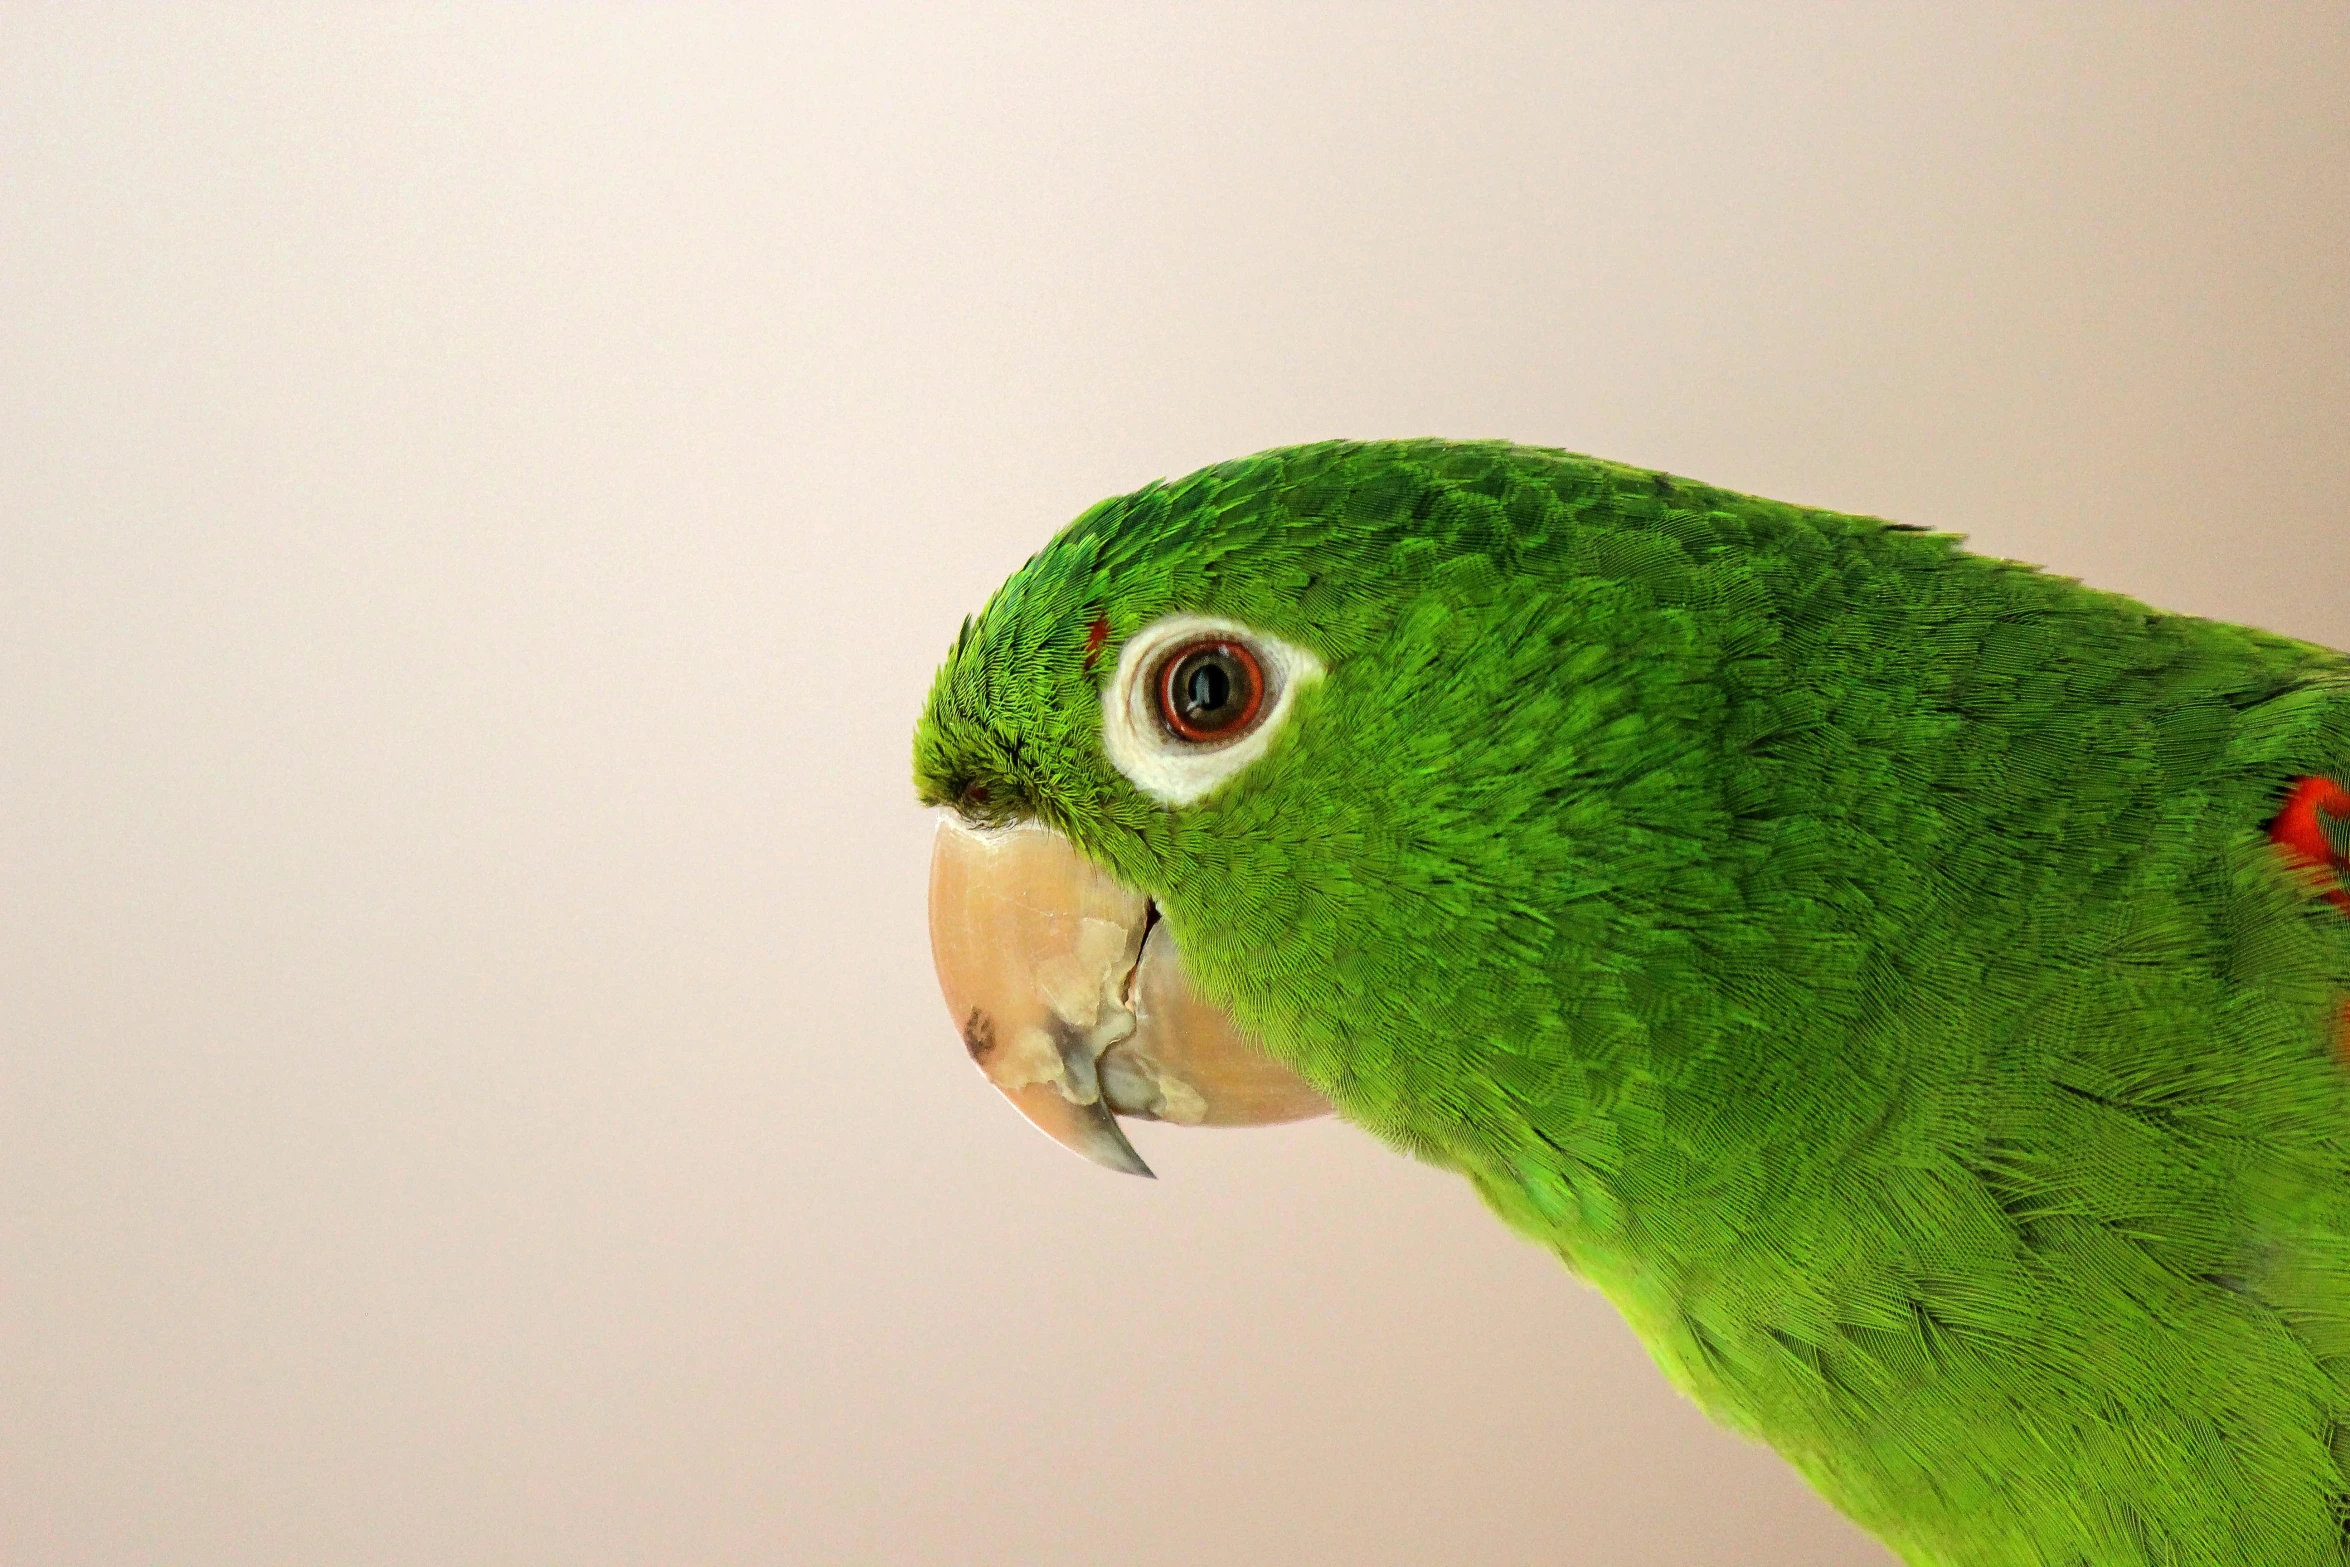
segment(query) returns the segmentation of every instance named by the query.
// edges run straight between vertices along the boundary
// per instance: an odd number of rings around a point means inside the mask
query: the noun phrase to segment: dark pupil
[[[1186,717],[1195,721],[1212,716],[1227,704],[1231,693],[1232,682],[1226,670],[1217,663],[1203,659],[1191,670],[1185,687]]]
[[[1252,698],[1248,673],[1237,665],[1230,652],[1210,648],[1193,652],[1175,669],[1171,687],[1183,722],[1199,730],[1210,732],[1237,724]]]

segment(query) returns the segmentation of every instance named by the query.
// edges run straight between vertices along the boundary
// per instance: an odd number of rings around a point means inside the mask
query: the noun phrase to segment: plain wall
[[[2350,12],[2338,5],[1690,6],[44,8],[0,10],[0,1563],[399,1563],[1864,1564],[1886,1559],[1783,1469],[1679,1400],[1601,1300],[1490,1219],[1464,1187],[1343,1128],[1137,1135],[1157,1184],[1088,1169],[1021,1125],[966,1064],[930,979],[921,918],[928,828],[908,785],[908,731],[955,622],[1060,524],[1099,496],[1267,445],[1337,435],[1509,436],[1938,528],[2160,604],[2350,646]]]

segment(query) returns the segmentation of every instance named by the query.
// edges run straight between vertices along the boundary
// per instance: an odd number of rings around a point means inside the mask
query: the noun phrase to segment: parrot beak
[[[1115,1123],[1117,1114],[1196,1125],[1270,1124],[1329,1113],[1330,1103],[1192,990],[1172,938],[1147,901],[1083,859],[1061,834],[1034,823],[979,829],[942,814],[934,844],[928,900],[932,951],[942,991],[974,1063],[1023,1115],[1055,1141],[1110,1169],[1148,1177],[1152,1173]]]

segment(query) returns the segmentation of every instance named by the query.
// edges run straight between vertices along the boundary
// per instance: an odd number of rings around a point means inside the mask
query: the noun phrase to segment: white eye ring
[[[1126,642],[1103,702],[1103,739],[1110,761],[1144,794],[1166,805],[1184,805],[1199,799],[1263,754],[1291,709],[1299,689],[1325,675],[1325,666],[1315,654],[1234,621],[1198,615],[1173,615],[1150,624]],[[1205,640],[1227,640],[1243,644],[1258,662],[1266,685],[1257,722],[1243,734],[1221,743],[1184,740],[1168,732],[1158,712],[1157,684],[1165,658],[1186,644]]]

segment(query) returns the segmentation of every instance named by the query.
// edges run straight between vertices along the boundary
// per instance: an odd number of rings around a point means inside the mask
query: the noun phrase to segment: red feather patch
[[[2328,870],[2333,887],[2324,896],[2350,914],[2350,890],[2345,890],[2345,876],[2350,874],[2350,857],[2339,851],[2329,839],[2321,816],[2350,820],[2350,791],[2329,778],[2311,777],[2298,780],[2270,829],[2271,840],[2288,850],[2296,859]]]
[[[1083,671],[1090,673],[1110,634],[1110,626],[1105,616],[1097,616],[1088,627],[1082,664]]]
[[[2326,869],[2331,886],[2323,895],[2346,913],[2350,913],[2350,854],[2345,854],[2328,835],[2323,817],[2339,821],[2350,817],[2350,791],[2328,778],[2308,777],[2297,781],[2270,829],[2271,839],[2299,861]],[[2337,1052],[2350,1062],[2350,1006],[2345,1007]]]

